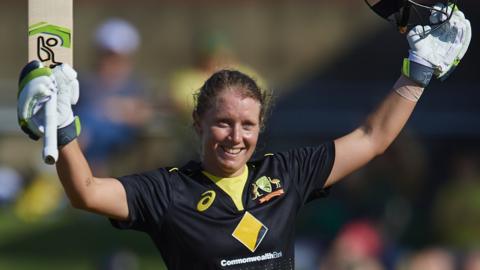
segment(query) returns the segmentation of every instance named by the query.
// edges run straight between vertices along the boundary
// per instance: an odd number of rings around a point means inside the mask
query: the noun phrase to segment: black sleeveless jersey
[[[267,154],[263,159],[247,163],[249,171],[248,178],[242,194],[244,210],[239,211],[231,198],[211,180],[202,173],[201,163],[191,162],[182,168],[162,168],[145,173],[126,176],[119,178],[126,191],[129,210],[129,221],[110,220],[116,228],[140,230],[147,233],[155,243],[169,269],[294,269],[294,248],[295,218],[304,204],[311,200],[325,195],[324,184],[333,166],[335,149],[332,141],[317,147],[309,147],[273,154]]]

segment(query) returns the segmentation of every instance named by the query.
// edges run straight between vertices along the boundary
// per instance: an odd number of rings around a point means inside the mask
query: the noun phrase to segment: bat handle
[[[45,163],[51,165],[55,164],[58,158],[57,137],[57,115],[56,111],[57,103],[57,95],[55,92],[45,104],[45,129],[44,138],[43,159]]]

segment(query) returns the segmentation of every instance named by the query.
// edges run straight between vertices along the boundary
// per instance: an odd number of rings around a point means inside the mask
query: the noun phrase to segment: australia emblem
[[[271,178],[266,176],[262,176],[255,181],[252,185],[251,190],[251,200],[257,200],[260,204],[268,201],[275,197],[282,195],[284,192],[281,181],[279,179]]]

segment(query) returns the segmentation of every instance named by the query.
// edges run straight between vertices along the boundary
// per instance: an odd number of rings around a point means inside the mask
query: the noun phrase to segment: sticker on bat
[[[40,22],[29,27],[29,36],[33,36],[38,35],[37,40],[37,55],[38,59],[42,62],[51,62],[50,68],[61,63],[55,60],[55,54],[54,49],[59,46],[66,48],[71,48],[71,31],[67,28],[62,27],[46,23],[47,22]]]

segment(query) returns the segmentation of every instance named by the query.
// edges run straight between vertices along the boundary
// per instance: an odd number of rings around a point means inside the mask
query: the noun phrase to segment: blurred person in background
[[[42,102],[53,92],[58,91],[58,129],[59,159],[56,166],[59,177],[73,206],[108,217],[116,228],[142,231],[149,235],[161,253],[167,266],[172,269],[231,269],[246,268],[269,269],[294,269],[294,250],[295,220],[298,213],[308,202],[325,196],[331,186],[384,152],[398,135],[413,111],[424,89],[436,72],[438,77],[445,75],[467,50],[470,39],[470,24],[461,11],[451,9],[452,17],[439,28],[427,35],[420,26],[413,28],[407,36],[411,49],[409,58],[405,59],[402,73],[389,94],[358,128],[342,137],[311,147],[306,147],[266,155],[259,160],[249,161],[255,150],[268,106],[268,96],[249,75],[233,70],[221,70],[210,76],[200,88],[192,114],[195,131],[199,137],[201,152],[200,161],[192,161],[181,167],[164,167],[146,172],[119,177],[100,178],[94,176],[77,140],[80,123],[71,108],[79,91],[75,71],[67,65],[60,65],[51,70],[34,61],[28,64],[21,73],[21,86],[18,105],[19,117],[23,130],[33,138],[40,138],[42,134],[38,119],[41,115]],[[27,99],[33,96],[47,97],[40,99]],[[29,108],[33,108],[32,114],[24,114]]]
[[[480,248],[479,250],[478,248],[471,251],[467,252],[466,256],[464,257],[462,262],[462,266],[461,270],[480,270]]]
[[[238,59],[235,54],[229,39],[225,33],[212,31],[195,37],[194,54],[194,62],[193,66],[180,69],[171,74],[169,84],[169,95],[173,102],[174,109],[183,122],[191,124],[191,113],[194,108],[194,97],[195,93],[214,72],[224,69],[233,69],[238,70],[254,78],[262,89],[266,89],[266,83],[259,73],[249,66]]]
[[[414,253],[406,258],[406,260],[401,260],[397,269],[400,270],[452,270],[456,269],[455,265],[455,259],[454,255],[447,250],[443,248],[439,247],[429,248]]]
[[[23,221],[31,223],[38,222],[59,213],[59,211],[65,204],[65,198],[64,193],[53,168],[42,163],[37,163],[34,173],[15,202],[14,207],[14,212],[17,217]]]
[[[24,181],[21,175],[13,168],[4,165],[0,165],[0,208],[9,205],[14,202],[23,189]]]
[[[140,36],[136,28],[126,20],[114,18],[106,21],[99,26],[95,33],[96,62],[94,72],[90,74],[81,74],[80,84],[83,86],[79,104],[77,108],[79,117],[82,121],[83,135],[81,139],[81,144],[88,159],[92,161],[94,172],[99,175],[108,175],[108,159],[119,150],[124,150],[134,143],[142,128],[144,128],[151,115],[151,106],[148,101],[145,84],[135,73],[134,56],[140,45]]]
[[[383,248],[383,242],[379,231],[368,221],[354,221],[347,224],[341,229],[333,243],[331,248],[326,257],[322,259],[320,270],[380,270],[384,269],[380,260]]]

